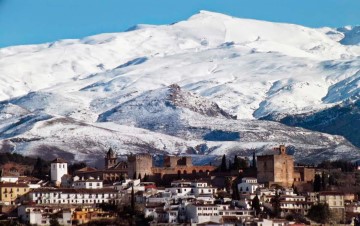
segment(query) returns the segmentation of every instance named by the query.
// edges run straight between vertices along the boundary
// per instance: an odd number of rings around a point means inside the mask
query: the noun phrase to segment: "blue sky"
[[[360,25],[360,0],[231,0],[128,0],[0,0],[0,47],[13,45],[41,43],[68,38],[79,38],[100,33],[122,31],[133,25],[141,23],[154,24],[166,24],[185,19],[202,9],[219,12],[239,17],[281,22],[295,23],[311,27],[320,27],[324,26],[339,27],[346,25]]]

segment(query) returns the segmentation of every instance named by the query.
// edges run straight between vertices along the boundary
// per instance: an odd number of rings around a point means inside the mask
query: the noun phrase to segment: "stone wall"
[[[152,156],[148,154],[139,154],[137,155],[132,155],[128,156],[128,174],[129,178],[138,178],[140,174],[141,179],[142,178],[146,175],[152,175],[152,171],[153,163]]]
[[[265,155],[263,156],[257,156],[257,178],[259,183],[266,183],[273,182],[274,180],[274,156],[272,155]]]

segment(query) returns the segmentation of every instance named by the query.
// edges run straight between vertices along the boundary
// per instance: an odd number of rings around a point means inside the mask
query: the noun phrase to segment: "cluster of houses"
[[[360,214],[360,204],[354,194],[347,194],[337,191],[312,192],[312,184],[316,173],[315,169],[295,166],[292,157],[286,154],[284,146],[280,146],[273,155],[257,156],[256,163],[257,167],[251,171],[253,176],[247,176],[245,172],[237,171],[235,176],[230,172],[217,172],[213,166],[193,166],[189,157],[172,156],[165,158],[164,167],[154,167],[148,155],[130,156],[128,162],[117,162],[113,151],[109,150],[105,158],[105,169],[99,170],[90,167],[86,167],[77,171],[73,175],[69,175],[67,162],[59,157],[51,162],[51,181],[43,181],[32,177],[20,176],[9,172],[1,174],[0,181],[0,212],[11,214],[25,223],[33,225],[50,225],[52,220],[57,220],[60,225],[74,225],[83,224],[93,220],[116,219],[116,212],[101,208],[103,204],[128,205],[133,198],[147,220],[153,225],[175,225],[179,224],[200,225],[274,225],[278,226],[291,225],[303,225],[292,221],[286,220],[288,215],[297,214],[306,216],[311,207],[317,203],[326,203],[332,212],[336,222],[354,221],[354,217]],[[266,212],[274,211],[274,197],[278,200],[277,204],[281,211],[279,216],[271,218]],[[259,208],[254,208],[254,202],[257,198],[259,202]],[[240,181],[235,180],[239,174],[244,175]],[[226,181],[230,181],[231,186],[226,186]]]

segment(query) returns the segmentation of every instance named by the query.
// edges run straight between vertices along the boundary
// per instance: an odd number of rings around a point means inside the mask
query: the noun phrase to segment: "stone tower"
[[[63,159],[59,158],[55,158],[51,163],[51,181],[55,183],[55,185],[60,185],[61,181],[61,179],[64,175],[68,174],[67,162]]]
[[[263,155],[257,157],[257,178],[259,183],[266,183],[270,185],[273,184],[277,184],[281,185],[285,187],[291,187],[293,183],[294,179],[294,161],[293,157],[287,154],[285,145],[281,145],[273,150],[277,151],[277,153],[273,155]]]
[[[140,175],[141,180],[145,175],[146,174],[147,176],[152,175],[152,169],[153,165],[152,156],[149,154],[138,154],[134,155],[129,155],[128,158],[128,177],[132,179],[138,179]]]
[[[117,156],[116,154],[112,149],[111,147],[106,154],[105,159],[105,169],[108,169],[116,165],[117,163]]]

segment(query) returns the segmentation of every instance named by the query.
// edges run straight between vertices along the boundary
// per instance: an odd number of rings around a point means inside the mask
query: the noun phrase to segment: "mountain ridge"
[[[16,143],[9,149],[9,142],[30,138],[36,140],[32,145],[39,147],[43,139],[47,145],[55,141],[54,149],[69,141],[69,147],[76,148],[67,138],[63,143],[60,131],[82,131],[82,127],[105,133],[102,125],[117,128],[113,134],[104,136],[109,142],[100,142],[92,132],[88,137],[89,144],[104,147],[114,142],[118,148],[125,143],[114,138],[125,139],[125,135],[118,130],[121,126],[132,134],[133,143],[124,146],[133,152],[141,144],[155,150],[174,153],[166,148],[160,148],[162,140],[166,140],[167,146],[173,149],[180,145],[180,154],[200,145],[206,154],[222,154],[235,149],[236,145],[246,148],[252,142],[254,147],[265,148],[280,142],[299,145],[304,150],[301,140],[313,150],[327,150],[339,158],[354,149],[353,157],[358,155],[358,150],[343,138],[284,126],[278,123],[257,121],[265,117],[278,121],[288,116],[303,114],[315,114],[352,99],[358,100],[360,91],[360,46],[357,42],[357,27],[339,29],[327,28],[314,29],[298,25],[242,19],[216,13],[203,11],[183,21],[168,25],[139,25],[125,32],[94,35],[80,39],[64,40],[37,45],[0,48],[0,109],[8,107],[5,118],[0,118],[0,127],[5,135],[0,135],[1,140],[9,150],[25,153],[28,147],[32,153],[31,143]],[[172,88],[180,91],[173,96],[174,100],[169,102],[177,111],[168,110],[169,115],[161,114],[161,109],[172,109],[165,106],[161,95],[173,84],[178,84]],[[52,120],[57,125],[46,130],[35,131],[38,125]],[[135,135],[136,131],[145,131],[155,137],[145,141]],[[198,103],[208,103],[203,109],[184,100],[202,100]],[[143,118],[144,106],[152,107],[154,112]],[[152,105],[147,95],[152,93],[160,96],[152,100],[160,105]],[[130,114],[117,113],[125,118],[116,117],[117,110],[129,109]],[[178,129],[165,128],[172,118]],[[318,137],[321,143],[317,148],[311,136]],[[16,115],[14,108],[22,109],[23,115]],[[63,124],[62,120],[74,123],[74,127]],[[55,134],[59,142],[51,139],[50,131]],[[214,141],[217,135],[224,140]],[[79,132],[79,139],[87,136]],[[136,103],[136,108],[128,103]],[[273,136],[281,136],[277,141]],[[286,131],[293,131],[289,136]],[[81,143],[82,150],[86,144]]]

